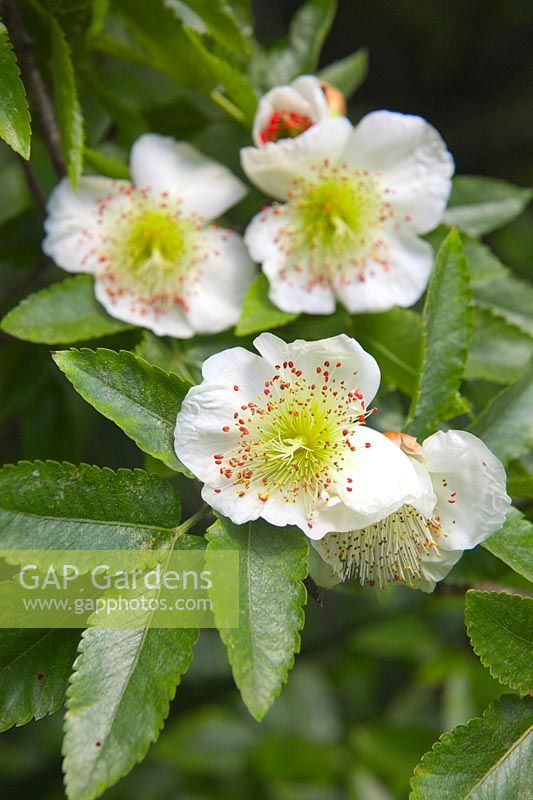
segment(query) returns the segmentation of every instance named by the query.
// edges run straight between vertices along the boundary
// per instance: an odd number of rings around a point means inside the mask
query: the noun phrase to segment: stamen
[[[293,111],[283,110],[277,110],[271,116],[267,126],[260,132],[260,139],[263,144],[270,142],[274,142],[284,138],[294,138],[309,128],[314,124],[311,118]]]

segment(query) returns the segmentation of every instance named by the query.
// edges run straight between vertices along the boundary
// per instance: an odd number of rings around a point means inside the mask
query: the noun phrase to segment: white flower
[[[379,111],[366,115],[354,129],[345,117],[323,120],[295,139],[288,139],[259,148],[248,147],[241,150],[242,166],[249,178],[265,193],[284,202],[263,210],[250,223],[244,237],[253,259],[260,263],[270,282],[270,299],[285,312],[333,313],[337,298],[350,312],[374,312],[386,310],[395,305],[406,307],[416,302],[426,287],[433,264],[432,247],[419,236],[435,228],[442,219],[450,191],[453,161],[438,132],[422,118],[384,111]]]
[[[253,342],[260,356],[241,348],[230,349],[208,358],[203,367],[203,383],[190,389],[176,420],[175,447],[179,459],[205,484],[201,495],[213,508],[239,524],[261,517],[275,525],[297,524],[310,538],[320,538],[330,531],[345,531],[376,522],[421,494],[417,474],[408,457],[387,438],[364,424],[369,404],[378,389],[380,374],[375,360],[354,340],[342,335],[316,342],[296,341],[289,345],[272,334],[264,333]]]
[[[257,147],[261,147],[270,142],[277,142],[282,149],[285,145],[285,141],[299,136],[315,124],[330,116],[331,110],[327,94],[332,90],[313,75],[305,75],[297,78],[290,84],[275,87],[261,97],[254,120],[252,135]]]
[[[493,534],[503,525],[510,499],[506,493],[506,476],[502,464],[480,439],[467,432],[451,430],[446,432],[440,431],[427,438],[421,447],[412,437],[402,434],[385,434],[405,451],[418,470],[421,484],[427,488],[422,499],[408,504],[376,524],[348,533],[331,533],[315,545],[324,560],[332,566],[339,579],[357,578],[363,584],[382,586],[389,582],[398,581],[431,592],[436,582],[444,578],[465,550],[473,548]]]
[[[76,192],[66,180],[61,181],[50,197],[43,250],[61,267],[71,272],[94,273],[96,297],[113,317],[151,329],[154,333],[182,338],[198,333],[219,332],[238,321],[243,296],[254,275],[254,269],[241,238],[233,232],[206,223],[218,217],[245,195],[245,187],[226,167],[205,157],[190,145],[154,134],[145,134],[137,140],[131,152],[130,165],[133,182],[97,177],[83,177]]]

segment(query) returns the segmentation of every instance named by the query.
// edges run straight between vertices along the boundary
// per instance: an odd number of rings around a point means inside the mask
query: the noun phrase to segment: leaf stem
[[[201,509],[184,522],[182,523],[174,529],[174,537],[177,538],[183,534],[188,533],[197,523],[211,512],[211,508],[205,504]]]
[[[233,103],[217,89],[213,89],[210,93],[211,100],[235,120],[241,124],[247,126],[247,122],[245,114]]]
[[[60,178],[66,174],[65,162],[63,157],[60,132],[57,124],[53,105],[48,93],[34,56],[34,45],[24,26],[17,0],[4,0],[7,24],[12,44],[32,106],[36,111],[40,119],[43,136],[49,152],[55,171]]]

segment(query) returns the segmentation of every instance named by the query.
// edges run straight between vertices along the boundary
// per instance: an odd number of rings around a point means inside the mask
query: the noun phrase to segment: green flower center
[[[132,270],[143,269],[146,263],[159,264],[163,270],[170,270],[175,267],[181,262],[186,249],[187,233],[187,226],[182,222],[172,218],[159,211],[149,211],[143,213],[137,218],[132,220],[123,245],[124,251],[124,257],[128,262]]]

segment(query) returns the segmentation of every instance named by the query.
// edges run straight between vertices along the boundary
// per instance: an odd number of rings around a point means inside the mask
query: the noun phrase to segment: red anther
[[[230,426],[226,426],[228,425],[224,426],[223,426],[222,430],[224,431],[222,432],[229,432],[230,430]]]
[[[239,391],[239,387],[238,385],[234,385],[233,387],[234,391]]]

